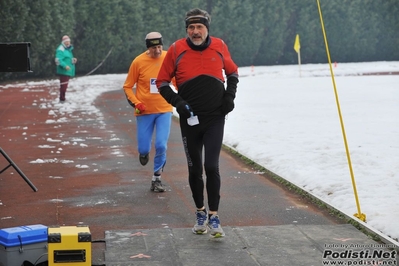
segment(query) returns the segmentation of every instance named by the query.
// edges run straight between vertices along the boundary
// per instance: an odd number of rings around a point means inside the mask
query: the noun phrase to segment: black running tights
[[[219,158],[222,145],[224,131],[225,117],[223,116],[213,116],[211,117],[199,117],[199,124],[194,126],[189,126],[186,120],[180,120],[181,131],[183,143],[187,160],[189,176],[189,183],[194,201],[197,208],[200,208],[204,206],[204,195],[203,162],[203,150],[204,152],[204,166],[206,177],[206,188],[208,200],[208,206],[210,211],[218,211],[219,206],[221,181],[219,170]]]

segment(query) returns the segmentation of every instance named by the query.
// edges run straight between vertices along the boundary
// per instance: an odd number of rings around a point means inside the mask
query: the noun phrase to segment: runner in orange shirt
[[[139,157],[139,161],[143,166],[148,163],[153,133],[155,132],[155,145],[154,170],[150,190],[156,192],[164,192],[165,189],[161,181],[161,172],[163,171],[166,161],[167,144],[170,132],[171,120],[172,112],[173,108],[159,93],[155,83],[157,75],[166,54],[163,50],[163,44],[162,35],[158,32],[149,32],[145,39],[147,50],[135,58],[131,64],[127,77],[123,86],[129,104],[135,108],[135,114],[137,125],[137,138]]]

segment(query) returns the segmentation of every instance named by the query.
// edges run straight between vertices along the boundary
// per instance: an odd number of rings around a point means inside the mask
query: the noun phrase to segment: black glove
[[[234,101],[234,96],[229,93],[225,93],[223,97],[222,107],[222,111],[224,115],[226,115],[233,110],[235,106]]]
[[[227,79],[227,85],[226,90],[224,93],[222,105],[222,111],[224,115],[226,115],[234,109],[235,105],[234,106],[234,101],[236,93],[237,83],[239,82],[237,77],[233,76],[229,76]]]
[[[176,109],[179,114],[180,118],[186,118],[186,119],[190,117],[191,115],[192,110],[191,109],[187,102],[183,100],[182,100],[178,102],[176,106]]]

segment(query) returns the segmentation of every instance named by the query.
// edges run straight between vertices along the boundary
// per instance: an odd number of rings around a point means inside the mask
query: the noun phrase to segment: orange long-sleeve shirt
[[[136,105],[141,102],[146,106],[146,110],[140,114],[135,113],[136,116],[148,114],[172,112],[173,108],[159,93],[155,82],[160,68],[167,52],[165,50],[159,58],[152,58],[144,52],[136,57],[131,64],[127,77],[123,86],[124,92],[129,100]]]

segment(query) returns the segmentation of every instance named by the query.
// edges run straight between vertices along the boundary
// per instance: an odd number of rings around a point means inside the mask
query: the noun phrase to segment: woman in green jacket
[[[70,40],[69,36],[66,35],[62,37],[62,43],[57,47],[55,55],[55,62],[57,66],[57,75],[59,75],[60,81],[60,95],[59,99],[62,104],[65,100],[65,96],[68,84],[70,77],[75,77],[75,66],[77,59],[73,57],[73,47]]]

